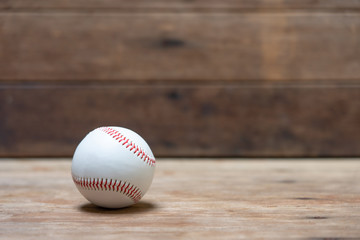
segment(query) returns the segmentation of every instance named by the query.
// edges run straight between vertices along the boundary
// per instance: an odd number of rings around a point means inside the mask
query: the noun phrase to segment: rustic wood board
[[[7,0],[0,2],[0,117],[0,156],[71,156],[78,142],[91,129],[104,125],[118,125],[131,128],[139,132],[150,142],[158,156],[297,156],[360,156],[357,137],[360,132],[359,123],[360,116],[358,79],[360,75],[360,1],[324,0],[257,0],[191,1],[169,0],[145,1],[103,0],[44,1]]]
[[[216,83],[208,84],[188,84],[176,83],[172,84],[152,83],[135,85],[129,84],[106,84],[70,85],[46,84],[0,85],[0,116],[7,116],[0,119],[0,156],[71,156],[80,140],[92,129],[102,126],[123,126],[136,131],[148,141],[156,156],[228,156],[276,157],[305,156],[359,156],[360,152],[358,145],[360,110],[360,86],[356,84],[344,85],[333,83],[326,83],[314,85],[291,84],[269,84],[264,82],[260,84]]]
[[[151,79],[172,80],[327,80],[358,80],[360,75],[360,14],[343,12],[337,13],[306,12],[290,13],[246,13],[242,14],[232,13],[105,13],[101,12],[79,13],[46,12],[42,13],[32,12],[8,13],[0,13],[0,80],[147,80]]]
[[[46,161],[50,159],[1,159],[0,164],[0,239],[150,239],[310,239],[360,239],[360,162],[356,159],[351,160],[343,159],[254,160],[236,159],[232,160],[218,159],[162,159],[158,160],[155,178],[149,192],[138,204],[128,208],[117,210],[102,209],[88,203],[77,191],[71,179],[69,159]]]

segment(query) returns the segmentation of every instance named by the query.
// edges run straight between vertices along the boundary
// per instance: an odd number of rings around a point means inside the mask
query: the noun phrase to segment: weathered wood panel
[[[193,1],[183,0],[158,0],[154,1],[138,0],[131,1],[121,0],[105,0],[101,1],[97,0],[54,0],[50,1],[46,0],[2,0],[0,3],[0,8],[7,10],[16,9],[32,9],[38,11],[42,9],[59,9],[64,10],[69,9],[88,10],[93,9],[97,11],[105,9],[111,9],[116,11],[123,10],[129,11],[134,10],[155,10],[159,11],[174,10],[193,10],[197,11],[202,10],[225,10],[229,11],[244,10],[267,9],[284,9],[286,10],[293,9],[326,10],[354,10],[358,10],[360,7],[360,1],[356,0],[319,0],[315,1],[311,0],[292,0],[288,1],[278,0],[224,0],[220,1],[214,0],[197,0]]]
[[[96,127],[107,125],[123,126],[135,130],[147,140],[157,156],[274,156],[278,157],[295,156],[360,156],[359,138],[360,134],[360,85],[356,83],[351,85],[340,85],[315,82],[308,85],[292,83],[277,84],[273,83],[241,84],[237,82],[224,84],[196,83],[186,85],[179,83],[169,84],[157,83],[138,85],[109,83],[103,84],[97,83],[78,85],[53,85],[44,83],[17,85],[0,85],[0,156],[71,156],[76,146],[86,133]]]
[[[360,14],[356,13],[259,13],[255,14],[189,13],[168,14],[142,13],[130,14],[76,13],[0,13],[0,80],[112,80],[146,80],[150,79],[173,80],[286,80],[327,80],[360,79]]]
[[[261,161],[252,159],[251,161],[232,161],[221,159],[188,159],[176,160],[160,159],[157,163],[157,167],[153,183],[149,191],[140,202],[131,207],[122,209],[109,209],[99,208],[91,204],[78,192],[71,179],[69,160],[40,159],[0,160],[0,234],[3,239],[42,240],[84,239],[95,240],[99,239],[110,240],[142,240],[155,239],[159,240],[206,239],[210,240],[227,239],[253,239],[356,240],[360,235],[360,189],[359,160],[336,159],[339,161],[328,160],[300,160],[291,159],[279,161]]]

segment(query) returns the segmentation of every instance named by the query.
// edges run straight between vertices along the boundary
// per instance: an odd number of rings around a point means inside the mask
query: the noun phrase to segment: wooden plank
[[[292,9],[327,10],[335,9],[336,10],[354,10],[354,8],[359,11],[360,5],[360,1],[356,0],[319,0],[315,1],[311,0],[292,0],[288,1],[278,0],[260,0],[256,1],[250,0],[222,0],[224,1],[208,0],[185,1],[179,0],[159,0],[148,2],[150,1],[138,0],[134,1],[116,0],[106,0],[102,1],[94,0],[78,0],[68,1],[54,0],[50,1],[44,0],[34,0],[30,1],[24,0],[8,0],[6,1],[0,1],[0,9],[10,10],[15,9],[32,9],[38,11],[42,9],[59,9],[63,10],[70,9],[93,9],[97,11],[100,11],[104,9],[114,9],[118,11],[122,9],[127,11],[132,10],[156,10],[160,11],[173,10],[193,10],[197,11],[210,9],[211,10],[221,10],[234,11],[243,9],[247,10],[262,9]]]
[[[94,13],[0,13],[0,80],[147,80],[151,79],[170,80],[288,80],[350,80],[359,79],[360,73],[360,15],[356,13],[307,13],[268,13],[246,14],[196,13],[159,14],[153,13],[113,14]]]
[[[70,161],[49,159],[35,160],[24,159],[19,161],[1,159],[0,164],[0,236],[4,239],[103,239],[107,240],[116,239],[206,239],[289,239],[289,235],[293,239],[358,239],[360,232],[359,226],[360,214],[359,160],[336,159],[335,160],[295,159],[262,161],[257,160],[243,161],[214,159],[218,161],[202,159],[171,160],[163,159],[158,160],[156,174],[150,190],[138,204],[128,208],[117,210],[109,210],[95,207],[82,197],[72,182],[70,174]]]
[[[272,84],[266,82],[254,84],[242,84],[238,82],[218,83],[201,82],[191,84],[154,82],[134,84],[115,83],[110,81],[102,84],[94,82],[81,85],[37,83],[19,85],[3,84],[0,88],[0,156],[71,156],[80,140],[91,130],[100,126],[112,125],[130,128],[137,132],[147,140],[154,151],[155,156],[261,156],[265,157],[308,156],[359,156],[358,137],[360,133],[360,87],[358,83],[345,85],[327,82],[313,82],[307,85],[293,82]]]

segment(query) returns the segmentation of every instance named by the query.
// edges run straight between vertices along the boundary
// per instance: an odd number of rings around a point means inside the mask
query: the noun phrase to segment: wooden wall
[[[0,157],[35,156],[71,156],[80,140],[92,129],[104,125],[124,126],[136,131],[148,141],[156,156],[189,157],[213,156],[290,157],[329,156],[360,156],[360,0],[226,0],[222,1],[204,0],[131,1],[117,0],[31,0],[0,0]]]

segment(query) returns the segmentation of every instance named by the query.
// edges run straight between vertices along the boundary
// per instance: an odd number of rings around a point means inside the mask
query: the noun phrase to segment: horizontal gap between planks
[[[104,89],[117,87],[122,88],[147,88],[151,87],[156,88],[171,88],[175,87],[182,88],[191,88],[195,87],[208,88],[230,87],[243,88],[273,88],[296,89],[307,89],[318,88],[322,89],[345,88],[345,89],[349,88],[360,89],[360,79],[358,80],[337,80],[339,81],[312,80],[298,81],[300,80],[286,81],[280,80],[264,81],[258,80],[248,81],[242,80],[238,81],[228,80],[230,81],[223,80],[219,81],[209,80],[211,81],[204,80],[190,81],[172,80],[166,81],[162,80],[136,81],[117,81],[113,80],[107,81],[106,80],[100,81],[82,80],[74,81],[70,80],[60,81],[53,80],[49,81],[41,80],[43,81],[33,81],[29,80],[23,81],[0,81],[0,89],[61,89],[59,88],[68,89],[84,88],[91,89]]]
[[[293,13],[330,13],[334,14],[339,13],[339,14],[350,13],[360,13],[360,8],[235,8],[198,8],[196,7],[180,8],[111,8],[112,7],[106,8],[75,8],[77,7],[69,8],[23,8],[0,8],[0,14],[7,13],[25,13],[33,14],[31,13],[40,14],[49,14],[47,13],[56,14],[70,13],[77,14],[105,14],[112,13],[116,14],[129,13],[154,13],[158,14],[175,13],[209,13],[214,14],[216,13],[235,14],[239,13],[244,14],[253,14],[272,13],[276,14]]]

